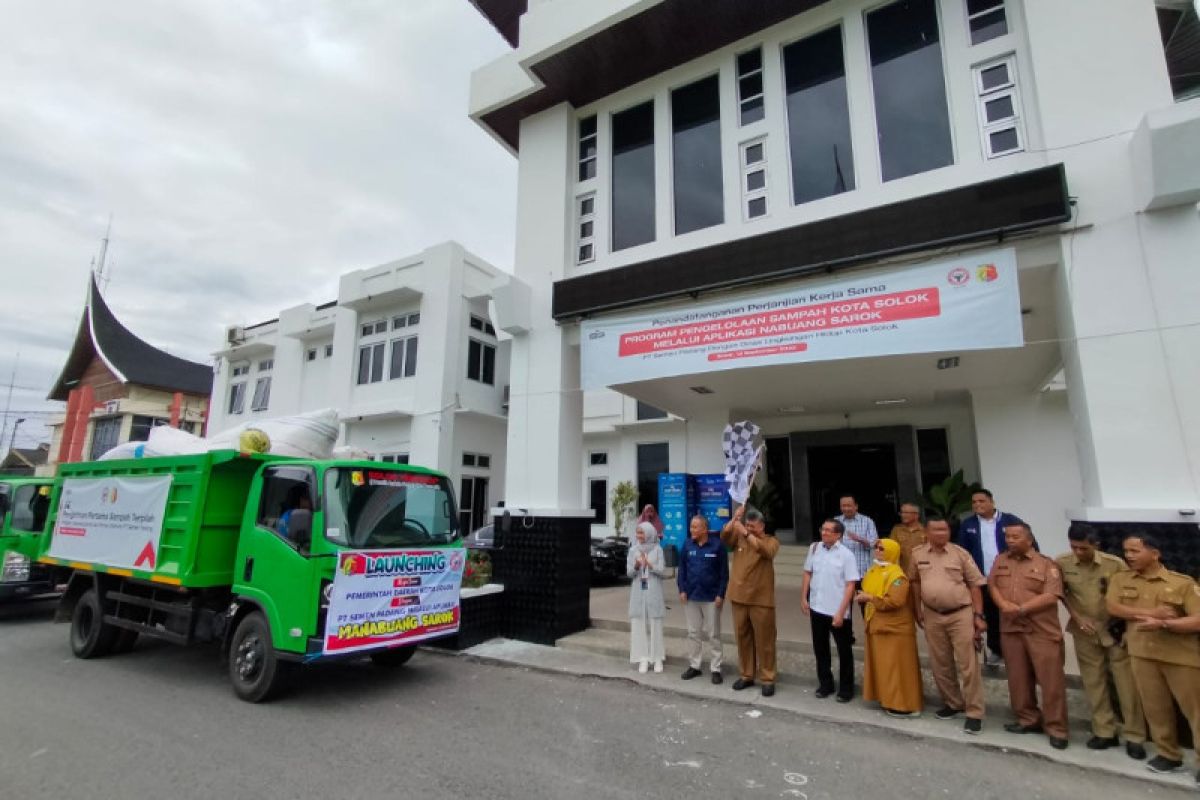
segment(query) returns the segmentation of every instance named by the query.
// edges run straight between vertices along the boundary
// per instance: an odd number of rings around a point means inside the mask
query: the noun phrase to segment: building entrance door
[[[851,494],[857,498],[861,512],[874,520],[881,535],[886,536],[897,519],[899,503],[918,495],[918,468],[914,429],[909,426],[800,432],[789,435],[792,466],[793,512],[796,541],[805,544],[817,539],[820,520],[840,514],[838,502],[842,495]]]

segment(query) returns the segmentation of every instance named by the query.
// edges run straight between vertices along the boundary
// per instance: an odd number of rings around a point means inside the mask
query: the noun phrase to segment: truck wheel
[[[77,601],[72,614],[70,632],[70,643],[73,654],[80,659],[88,659],[102,656],[110,652],[117,638],[118,628],[103,622],[103,612],[96,589],[92,588],[85,591]]]
[[[261,612],[251,612],[239,622],[231,642],[228,662],[230,677],[235,694],[241,699],[255,703],[264,701],[275,695],[285,687],[289,665],[278,660],[272,644],[269,625]]]
[[[375,665],[380,667],[393,668],[401,666],[408,662],[413,656],[417,649],[415,645],[398,647],[377,651],[370,653],[370,658]]]

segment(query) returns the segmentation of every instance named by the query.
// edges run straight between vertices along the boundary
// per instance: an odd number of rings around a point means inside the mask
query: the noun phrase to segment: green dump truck
[[[217,451],[198,455],[61,465],[38,558],[40,563],[72,570],[55,619],[70,622],[70,647],[78,658],[92,658],[129,649],[143,635],[179,643],[220,642],[236,695],[256,703],[280,691],[296,664],[365,654],[383,666],[404,664],[420,641],[458,631],[460,581],[465,560],[451,485],[444,475],[420,467],[363,461],[315,461]]]
[[[0,602],[53,595],[63,578],[61,571],[36,561],[42,538],[45,531],[54,480],[50,478],[18,478],[0,477]]]

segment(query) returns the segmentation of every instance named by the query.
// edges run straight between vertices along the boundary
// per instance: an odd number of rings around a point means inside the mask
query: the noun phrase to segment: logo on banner
[[[954,286],[961,286],[967,284],[970,280],[970,273],[966,268],[960,267],[956,267],[949,272],[948,276],[948,282]]]
[[[976,268],[976,276],[978,281],[986,283],[994,281],[998,279],[999,275],[998,271],[995,265],[990,263],[981,265]]]
[[[345,556],[342,565],[342,573],[348,576],[365,574],[366,570],[366,559],[363,555],[354,554]]]

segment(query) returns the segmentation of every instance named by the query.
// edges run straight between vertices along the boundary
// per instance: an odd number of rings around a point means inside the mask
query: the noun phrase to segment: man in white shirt
[[[999,511],[989,490],[981,488],[972,494],[972,508],[974,515],[963,520],[958,535],[958,544],[969,552],[982,574],[988,576],[997,555],[1007,549],[1003,532],[1006,527],[1025,524],[1017,515]],[[991,667],[1002,663],[1000,641],[1000,614],[985,584],[982,591],[987,629],[987,652],[984,662]]]
[[[857,583],[861,577],[855,557],[841,540],[846,528],[838,519],[830,519],[823,523],[820,530],[821,541],[811,546],[805,568],[801,597],[801,612],[810,617],[814,652],[817,663],[819,686],[815,696],[822,699],[837,692],[837,702],[848,703],[854,695],[854,662],[852,650],[850,610]],[[831,633],[835,641],[839,662],[839,678],[836,688],[833,680],[829,639]]]

